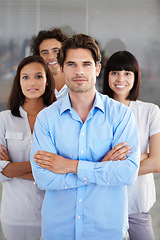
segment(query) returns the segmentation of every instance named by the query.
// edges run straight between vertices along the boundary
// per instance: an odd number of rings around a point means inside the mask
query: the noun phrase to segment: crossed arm
[[[67,159],[56,154],[44,151],[38,151],[34,156],[34,161],[38,163],[39,166],[43,168],[51,171],[58,174],[73,173],[77,174],[78,160],[73,160]],[[145,153],[141,154],[141,159],[139,171],[139,175],[143,175],[152,172],[160,172],[160,153],[159,149],[160,137],[160,133],[150,136],[149,147],[149,153]],[[3,169],[2,174],[10,178],[17,177],[25,179],[33,180],[30,162],[28,161],[26,162],[12,163],[7,150],[3,145],[1,145],[0,154],[0,159],[11,162]],[[116,145],[111,151],[109,151],[103,159],[102,162],[109,161],[124,160],[128,157],[125,156],[131,152],[131,147],[127,146],[126,142]]]
[[[15,162],[13,163],[10,158],[7,148],[0,144],[1,149],[0,150],[0,160],[3,161],[9,161],[9,165],[8,163],[4,169],[3,168],[2,174],[9,178],[13,178],[15,177],[24,179],[33,180],[34,180],[33,177],[31,167],[30,161],[22,162]]]
[[[34,157],[34,161],[38,163],[39,166],[43,168],[51,171],[58,174],[74,173],[77,174],[78,162],[78,160],[73,160],[67,159],[56,154],[44,151],[37,151],[37,153],[32,157]],[[131,149],[131,147],[129,146],[125,146],[128,144],[125,142],[123,143],[121,143],[116,146],[110,151],[109,151],[103,159],[102,162],[109,161],[124,160],[128,157],[125,156],[130,153]]]
[[[56,154],[43,151],[38,151],[34,156],[34,161],[37,162],[39,166],[43,168],[51,171],[55,173],[63,174],[68,173],[73,173],[77,174],[78,160],[73,160],[67,159]],[[158,133],[150,137],[149,144],[149,153],[142,153],[141,155],[141,159],[138,176],[139,175],[143,175],[149,173],[160,172],[160,150],[159,152],[160,146],[160,133]],[[102,162],[109,161],[124,160],[128,157],[125,156],[131,152],[131,147],[127,145],[126,141],[125,143],[121,143],[116,146],[110,151],[109,151],[103,159]]]
[[[56,154],[44,151],[39,151],[34,155],[34,159],[36,163],[37,162],[39,166],[46,169],[58,174],[73,173],[77,174],[78,162],[78,160],[73,160],[67,159]],[[29,161],[25,162],[12,163],[9,155],[8,152],[7,148],[2,145],[0,145],[1,146],[0,153],[0,160],[3,160],[11,162],[3,169],[2,174],[6,176],[7,177],[12,178],[16,177],[26,179],[33,180],[33,179],[30,162]],[[111,161],[109,160],[115,161],[119,159],[122,160],[126,159],[126,155],[130,153],[131,146],[127,146],[126,147],[127,143],[121,143],[116,146],[109,152],[106,155],[103,159],[102,162],[107,161]]]
[[[145,153],[141,154],[141,159],[139,171],[139,175],[143,175],[149,173],[159,173],[160,171],[160,150],[159,152],[160,146],[160,133],[158,133],[153,135],[152,135],[149,140],[149,153]]]

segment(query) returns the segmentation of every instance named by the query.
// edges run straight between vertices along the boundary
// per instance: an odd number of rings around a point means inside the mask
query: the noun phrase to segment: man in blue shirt
[[[31,161],[34,178],[40,188],[46,190],[46,194],[44,200],[42,210],[42,237],[46,240],[120,240],[124,239],[128,226],[127,195],[126,185],[132,185],[137,176],[140,158],[139,143],[137,129],[134,117],[130,109],[122,104],[113,100],[108,97],[97,92],[95,88],[96,78],[100,72],[100,51],[94,40],[90,36],[82,34],[78,34],[64,41],[58,57],[58,61],[61,66],[69,92],[66,96],[40,112],[35,123],[34,137],[31,155]],[[132,148],[131,153],[129,145]]]

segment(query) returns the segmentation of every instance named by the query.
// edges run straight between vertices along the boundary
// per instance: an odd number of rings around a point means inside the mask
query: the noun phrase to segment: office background
[[[15,73],[17,65],[22,58],[30,54],[29,47],[31,37],[36,34],[42,29],[48,29],[52,27],[59,27],[70,36],[76,33],[83,33],[88,34],[95,38],[100,47],[104,61],[114,52],[120,50],[127,50],[132,52],[136,57],[139,62],[142,74],[142,85],[140,99],[144,101],[152,102],[160,106],[160,0],[44,0],[0,0],[0,111],[6,108],[6,104]],[[159,210],[160,194],[158,191],[159,185],[159,174],[155,175],[157,187],[157,194],[158,200],[153,210],[155,214]],[[160,217],[154,215],[153,218],[155,231],[159,234],[158,229],[158,224],[160,227]],[[97,88],[101,91],[103,70],[101,76],[97,81]]]

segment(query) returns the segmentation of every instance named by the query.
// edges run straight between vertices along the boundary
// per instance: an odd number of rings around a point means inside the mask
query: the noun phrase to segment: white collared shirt
[[[6,161],[0,161],[0,182],[2,183],[3,187],[1,206],[1,222],[8,224],[15,224],[24,225],[41,226],[41,207],[44,195],[44,191],[41,191],[37,186],[35,181],[18,178],[8,178],[1,173],[2,169],[10,162]],[[20,106],[20,113],[23,118],[13,116],[10,110],[0,112],[0,144],[4,145],[8,149],[10,157],[13,162],[20,162],[29,161],[30,157],[30,151],[32,143],[32,135],[29,124],[26,112]]]
[[[59,90],[61,91],[57,91],[57,89],[55,89],[55,93],[57,100],[58,100],[64,97],[64,95],[65,97],[68,91],[68,88],[66,84]]]

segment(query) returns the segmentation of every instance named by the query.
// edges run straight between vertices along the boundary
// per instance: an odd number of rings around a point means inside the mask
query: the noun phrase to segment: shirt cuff
[[[79,160],[77,172],[77,175],[80,180],[85,182],[86,184],[89,183],[94,183],[94,171],[95,163],[93,162]]]
[[[11,180],[13,178],[9,178],[4,175],[1,173],[6,166],[11,162],[9,161],[0,161],[0,183],[4,183],[3,182]]]

